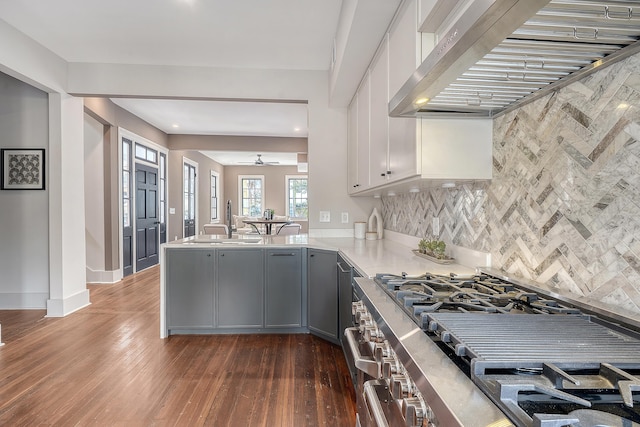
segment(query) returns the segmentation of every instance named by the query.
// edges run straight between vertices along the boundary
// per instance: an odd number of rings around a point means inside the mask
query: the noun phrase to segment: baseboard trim
[[[90,305],[89,290],[86,289],[64,299],[51,299],[47,300],[46,309],[47,307],[47,315],[44,317],[63,317]]]
[[[122,279],[122,275],[121,270],[105,271],[107,270],[93,270],[86,266],[86,279],[87,283],[96,284],[112,284],[117,282]]]
[[[5,310],[40,309],[45,309],[49,297],[49,293],[0,293],[0,309]]]

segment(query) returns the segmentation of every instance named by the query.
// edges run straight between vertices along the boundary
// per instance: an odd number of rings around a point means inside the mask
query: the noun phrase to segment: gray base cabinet
[[[181,249],[172,251],[167,255],[166,276],[167,326],[168,330],[188,328],[193,329],[214,327],[214,295],[213,276],[215,259],[213,250],[197,250]]]
[[[218,249],[217,254],[217,327],[222,328],[259,328],[263,326],[264,289],[264,265],[262,249]]]
[[[196,248],[165,249],[163,265],[165,298],[166,334],[214,333],[259,333],[270,332],[299,333],[310,332],[336,343],[340,335],[338,317],[337,251],[283,247],[259,248],[255,247],[221,248]]]
[[[302,249],[267,249],[266,254],[265,294],[266,302],[265,327],[269,328],[284,327],[299,327],[303,326],[302,317]]]
[[[338,296],[337,273],[337,252],[314,249],[307,249],[307,258],[308,310],[308,327],[311,332],[337,343],[338,339]]]

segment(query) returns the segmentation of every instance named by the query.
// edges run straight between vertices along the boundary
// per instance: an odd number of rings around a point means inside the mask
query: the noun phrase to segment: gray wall
[[[175,214],[168,214],[168,231],[167,240],[171,241],[176,238],[180,239],[183,235],[183,191],[182,187],[183,177],[183,158],[186,158],[198,164],[197,174],[198,198],[196,204],[198,234],[202,229],[202,225],[210,222],[210,170],[220,172],[221,188],[220,201],[225,200],[224,187],[224,175],[222,166],[208,157],[196,151],[186,150],[172,150],[169,152],[168,165],[168,175],[169,183],[168,194],[169,208],[175,208]],[[222,207],[221,215],[224,216],[224,208]]]
[[[95,153],[102,152],[103,165],[101,169],[90,167],[85,172],[85,186],[95,189],[102,189],[104,200],[103,204],[104,214],[102,219],[86,217],[87,226],[91,234],[105,233],[104,250],[104,263],[106,272],[116,270],[120,267],[120,256],[119,251],[121,240],[119,233],[119,206],[118,181],[119,177],[118,164],[118,127],[123,128],[149,140],[163,147],[167,147],[167,135],[163,132],[113,103],[107,98],[84,98],[85,113],[90,117],[84,121],[94,121],[92,127],[97,127],[92,133],[97,133],[98,124],[103,126],[103,141],[93,141]],[[88,267],[94,269],[91,263],[96,262],[87,257]],[[92,244],[88,235],[87,248]],[[93,253],[94,258],[100,255]],[[92,209],[86,205],[84,209]],[[94,246],[93,251],[99,250]]]
[[[89,115],[85,114],[84,138],[85,206],[85,218],[86,258],[87,268],[93,271],[106,271],[106,255],[107,251],[106,242],[111,239],[105,234],[105,217],[106,213],[105,198],[105,177],[104,126]]]
[[[0,191],[0,281],[0,309],[13,308],[45,308],[49,293],[49,257],[48,190],[19,190],[17,191]],[[48,94],[4,74],[0,73],[0,127],[2,134],[0,141],[0,148],[41,148],[48,149]],[[48,163],[47,152],[45,158]]]
[[[383,198],[383,217],[388,229],[419,237],[430,236],[433,216],[440,218],[440,238],[458,245],[492,253],[493,266],[515,275],[535,280],[547,287],[613,304],[640,313],[640,54],[602,70],[553,94],[494,120],[494,178],[489,185],[466,185],[450,190],[439,189],[429,192]],[[397,220],[397,227],[392,227],[394,215]]]

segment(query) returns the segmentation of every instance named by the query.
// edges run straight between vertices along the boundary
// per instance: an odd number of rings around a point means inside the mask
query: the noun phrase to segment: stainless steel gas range
[[[357,368],[358,423],[363,426],[473,426],[564,427],[611,426],[640,427],[640,323],[540,290],[527,284],[484,272],[470,276],[440,276],[427,274],[417,277],[402,275],[380,274],[373,279],[354,278],[354,327],[345,331],[352,362]]]

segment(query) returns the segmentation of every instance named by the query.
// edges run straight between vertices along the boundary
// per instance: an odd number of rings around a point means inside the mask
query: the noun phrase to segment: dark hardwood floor
[[[311,335],[251,335],[173,336],[163,340],[159,338],[159,267],[153,267],[113,285],[90,285],[92,305],[64,318],[44,318],[45,311],[0,311],[3,345],[0,350],[0,426],[200,426],[353,426],[355,422],[355,403],[354,392],[341,348]]]

